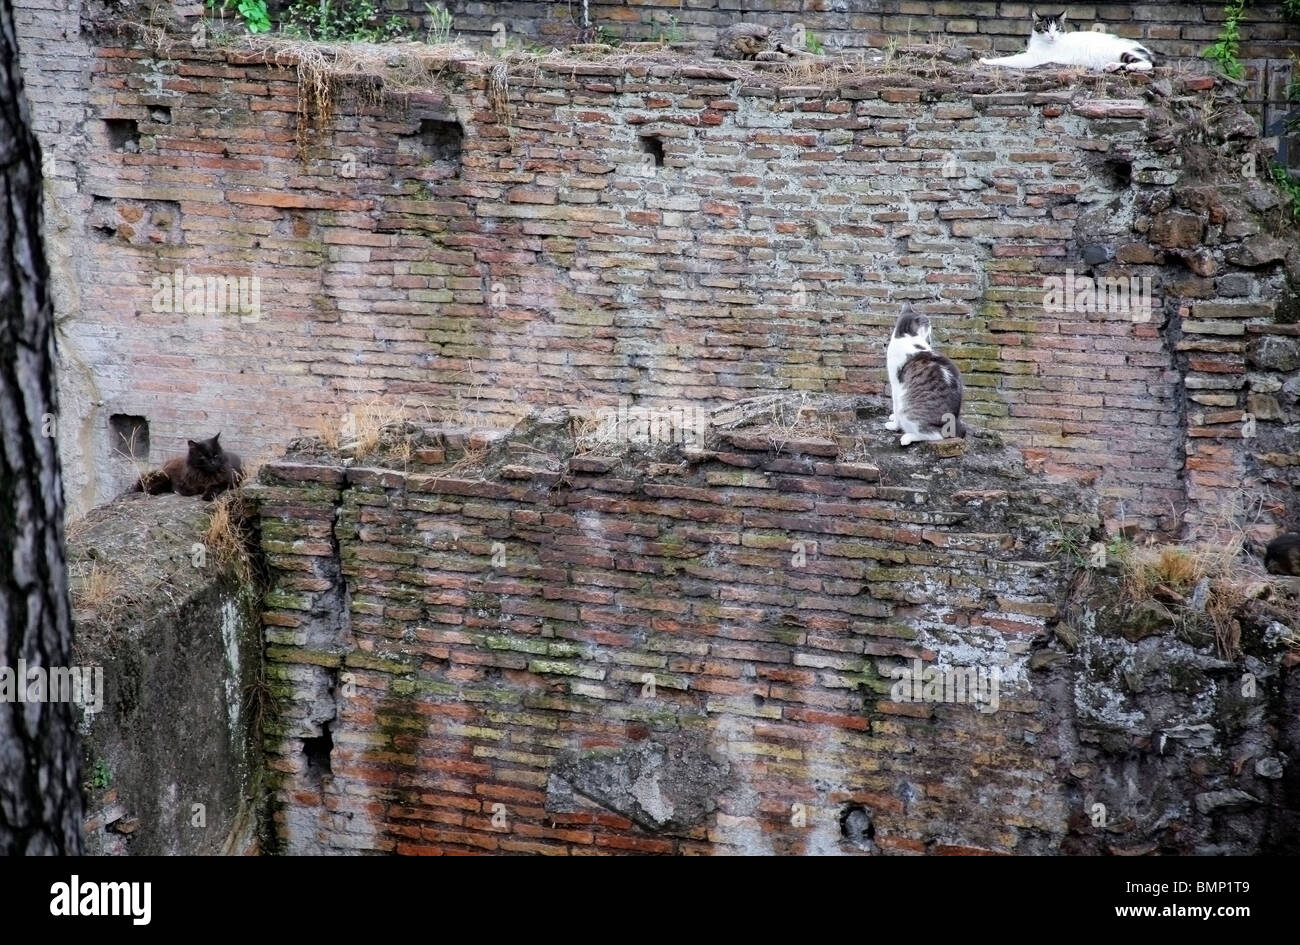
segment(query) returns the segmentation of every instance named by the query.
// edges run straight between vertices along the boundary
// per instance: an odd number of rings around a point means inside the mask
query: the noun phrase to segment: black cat
[[[221,493],[240,484],[243,478],[242,462],[237,454],[223,450],[219,442],[220,433],[208,440],[188,442],[188,455],[168,460],[159,470],[142,475],[131,490],[155,495],[170,492],[185,496],[200,496],[206,500],[211,500]]]
[[[1290,532],[1281,535],[1271,541],[1265,549],[1264,561],[1266,570],[1272,574],[1300,576],[1300,533]]]

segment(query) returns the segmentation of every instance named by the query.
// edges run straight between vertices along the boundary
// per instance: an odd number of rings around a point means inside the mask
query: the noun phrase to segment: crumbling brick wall
[[[574,427],[565,413],[530,418],[513,434],[416,431],[413,456],[346,458],[311,443],[264,469],[256,498],[274,588],[266,612],[268,678],[278,711],[267,741],[278,849],[293,853],[932,853],[1255,853],[1294,845],[1294,814],[1278,757],[1296,733],[1284,704],[1295,684],[1285,602],[1254,602],[1234,660],[1116,603],[1112,574],[1076,572],[1062,543],[1099,526],[1095,494],[1031,472],[991,434],[902,450],[883,428],[884,412],[818,408],[819,434],[784,427],[712,431],[704,446],[608,444],[604,453],[574,453]],[[997,689],[922,688],[924,674],[974,671],[998,678]]]
[[[988,434],[973,441],[968,455],[945,458],[932,447],[899,452],[875,416],[851,421],[833,438],[732,432],[711,448],[651,461],[634,455],[555,457],[533,435],[498,441],[486,455],[471,441],[437,440],[444,463],[396,470],[300,455],[267,467],[256,495],[275,588],[266,609],[268,676],[282,716],[269,743],[278,836],[288,852],[630,852],[1041,851],[1061,842],[1071,800],[1056,779],[1061,723],[1028,685],[1030,646],[1056,612],[1063,573],[1051,547],[1063,528],[1096,525],[1096,513],[1073,486],[1034,478]],[[893,699],[891,670],[914,662],[995,667],[1003,678],[998,705],[924,703]]]
[[[723,404],[770,392],[838,396],[880,420],[884,339],[903,298],[926,310],[966,375],[975,451],[962,459],[896,455],[891,442],[853,460],[814,442],[771,456],[773,443],[738,442],[677,472],[577,463],[470,478],[439,466],[436,444],[401,473],[299,459],[268,471],[262,513],[279,583],[265,614],[284,715],[270,731],[280,785],[279,838],[293,850],[842,849],[1038,851],[1061,848],[1088,792],[1107,788],[1110,770],[1062,755],[1031,749],[1070,705],[1058,686],[1030,688],[1050,705],[1008,702],[990,719],[971,707],[914,707],[880,698],[881,667],[981,641],[995,664],[1014,669],[1053,617],[1062,591],[1042,516],[1098,509],[1112,527],[1198,528],[1241,487],[1265,497],[1264,529],[1295,518],[1297,405],[1296,254],[1252,119],[1208,76],[1084,77],[1051,71],[1012,77],[906,55],[884,67],[805,77],[691,59],[528,62],[497,71],[487,58],[429,62],[413,93],[368,78],[326,82],[327,98],[304,94],[292,58],[175,43],[163,53],[125,38],[68,43],[80,24],[62,8],[53,27],[30,7],[21,27],[39,133],[48,145],[64,386],[61,446],[83,506],[126,484],[136,467],[111,456],[113,417],[148,420],[153,461],[210,432],[255,460],[375,395],[426,403],[432,412],[505,421],[531,405]],[[1046,286],[1064,280],[1150,279],[1150,311],[1046,303]],[[190,310],[184,278],[260,279],[254,309]],[[999,813],[976,821],[962,815],[974,783],[922,777],[908,754],[978,770],[978,797]],[[1224,796],[1208,799],[1198,835],[1210,843]],[[861,559],[831,553],[843,537],[869,540]],[[667,758],[690,773],[695,787],[663,779]],[[996,433],[1019,452],[988,466]],[[1217,766],[1194,776],[1236,784]],[[587,635],[583,609],[607,622]],[[811,570],[791,565],[800,539]]]
[[[601,38],[712,43],[721,29],[742,20],[781,29],[801,25],[827,53],[874,54],[896,43],[938,40],[961,43],[979,55],[1004,54],[1025,48],[1032,3],[931,0],[863,0],[847,4],[829,4],[821,0],[756,0],[739,3],[726,0],[695,0],[687,5],[674,0],[593,2],[588,5],[591,24]],[[1163,58],[1184,68],[1205,69],[1204,51],[1221,35],[1225,15],[1223,3],[1064,3],[1044,9],[1067,9],[1076,30],[1103,24],[1108,31],[1142,41]],[[1294,76],[1293,57],[1300,42],[1300,23],[1286,21],[1280,2],[1252,2],[1243,11],[1240,54],[1247,67],[1245,97],[1270,134],[1277,134],[1282,117],[1295,107],[1286,94]],[[442,4],[453,13],[453,29],[462,35],[482,42],[560,44],[576,40],[582,15],[580,2],[538,2],[531,0],[497,3],[456,0]],[[412,21],[428,19],[423,0],[383,0],[383,9],[406,14]],[[1300,166],[1300,155],[1293,155],[1292,165]]]
[[[713,40],[718,30],[741,20],[780,27],[801,23],[831,50],[881,49],[892,40],[948,37],[981,52],[1023,49],[1032,4],[1023,2],[951,2],[947,0],[868,0],[846,4],[829,4],[821,0],[695,0],[688,4],[672,1],[590,0],[590,20],[614,37],[635,40],[670,39]],[[1076,28],[1085,29],[1095,23],[1105,24],[1109,31],[1146,42],[1163,55],[1190,59],[1200,57],[1221,31],[1224,15],[1221,3],[1058,3],[1051,13],[1065,7]],[[544,41],[571,41],[581,17],[581,3],[517,0],[499,3],[453,0],[445,5],[454,15],[454,29],[490,37],[495,22],[503,23],[508,31]],[[1287,60],[1286,44],[1300,38],[1284,20],[1281,2],[1250,3],[1244,13],[1242,59]],[[384,9],[422,15],[426,8],[414,0],[384,0]]]
[[[940,337],[969,374],[972,414],[1029,449],[1031,461],[1097,478],[1115,520],[1176,529],[1183,517],[1182,444],[1197,503],[1259,473],[1223,438],[1253,393],[1274,397],[1291,360],[1266,334],[1288,333],[1278,260],[1236,251],[1260,224],[1240,216],[1246,193],[1262,208],[1259,182],[1235,174],[1251,132],[1216,105],[1217,136],[1161,118],[1172,94],[1186,112],[1212,93],[1207,80],[1101,80],[1080,86],[1067,76],[996,77],[919,60],[874,74],[809,85],[686,61],[657,65],[558,61],[511,69],[500,97],[490,93],[490,62],[434,65],[422,94],[373,97],[373,83],[335,85],[330,116],[300,97],[296,71],[250,56],[169,41],[166,55],[83,29],[78,2],[20,9],[24,70],[48,164],[49,225],[63,361],[60,436],[73,508],[85,509],[117,493],[137,472],[114,435],[113,418],[145,418],[153,463],[184,448],[186,438],[218,432],[252,458],[275,456],[287,440],[373,396],[408,397],[476,415],[512,413],[518,404],[668,398],[717,403],[768,390],[879,394],[884,334],[900,298],[915,298],[941,319]],[[1150,276],[1159,307],[1149,324],[1100,323],[1091,315],[1043,318],[1042,282],[1069,270],[1095,277]],[[1220,205],[1199,196],[1150,229],[1152,200],[1187,179],[1178,147],[1197,140],[1233,152],[1208,174]],[[171,281],[180,276],[258,281],[257,312],[190,313]],[[1267,435],[1286,421],[1284,403],[1254,411]],[[1268,363],[1261,391],[1243,354],[1263,348]],[[1199,259],[1191,279],[1182,260],[1202,238],[1215,261]],[[1282,458],[1276,479],[1287,481],[1290,451],[1263,445],[1256,453]],[[1188,411],[1208,429],[1182,433]]]
[[[1006,432],[1042,468],[1096,480],[1115,522],[1181,528],[1184,427],[1197,425],[1192,476],[1226,488],[1253,476],[1229,410],[1246,411],[1246,338],[1285,331],[1287,246],[1244,251],[1246,239],[1269,239],[1247,198],[1276,218],[1279,199],[1267,182],[1240,173],[1251,144],[1250,119],[1228,103],[1205,130],[1194,125],[1209,78],[1073,80],[1057,73],[1012,78],[934,63],[840,77],[830,87],[796,86],[718,64],[545,61],[514,70],[494,93],[489,62],[442,62],[430,91],[375,98],[373,85],[331,82],[329,102],[300,98],[296,72],[245,53],[180,47],[163,59],[132,48],[102,48],[86,157],[63,170],[77,186],[61,198],[80,309],[67,313],[64,330],[98,388],[90,404],[72,399],[64,429],[83,431],[100,494],[126,485],[136,466],[110,456],[109,416],[146,417],[154,461],[216,431],[248,457],[276,455],[284,442],[378,394],[430,404],[436,411],[511,417],[521,405],[665,400],[717,404],[773,390],[881,396],[884,339],[903,298],[935,317],[940,343],[965,370],[973,422]],[[1148,284],[1149,317],[1127,311],[1045,311],[1045,283],[1070,275]],[[191,306],[185,280],[232,279],[227,307]],[[1187,390],[1213,387],[1215,411],[1188,416]],[[1186,169],[1179,147],[1200,136],[1212,157]],[[1259,413],[1260,446],[1288,415]]]
[[[87,852],[92,855],[204,855],[256,852],[264,812],[259,718],[262,647],[258,594],[249,571],[238,565],[210,532],[213,504],[172,495],[153,497],[136,494],[96,509],[70,526],[67,553],[75,632],[76,663],[98,672],[97,697],[79,719],[86,807],[84,827]]]

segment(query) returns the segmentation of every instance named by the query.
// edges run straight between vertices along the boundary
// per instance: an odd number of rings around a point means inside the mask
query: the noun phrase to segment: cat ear
[[[1036,23],[1040,20],[1035,10],[1031,10],[1031,22]]]
[[[1067,19],[1067,12],[1063,11],[1059,17],[1059,23],[1062,28],[1064,27]]]
[[[220,432],[212,438],[212,441],[215,445],[219,440],[219,438],[221,434]]]
[[[192,449],[197,448],[198,444],[192,440],[187,440],[188,447]]]

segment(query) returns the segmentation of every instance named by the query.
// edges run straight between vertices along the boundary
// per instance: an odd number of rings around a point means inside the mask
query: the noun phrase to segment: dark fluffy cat
[[[1264,561],[1266,570],[1272,574],[1300,576],[1300,533],[1290,532],[1281,535],[1271,541],[1266,547]]]
[[[153,495],[171,492],[184,496],[200,495],[206,501],[239,484],[243,477],[242,463],[238,455],[224,450],[219,444],[219,433],[210,439],[202,441],[188,441],[188,454],[184,457],[176,457],[166,462],[159,470],[147,473],[140,477],[132,491],[141,491]]]

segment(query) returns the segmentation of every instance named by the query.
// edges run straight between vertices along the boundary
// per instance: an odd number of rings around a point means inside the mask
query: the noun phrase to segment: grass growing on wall
[[[1300,181],[1285,167],[1279,164],[1274,164],[1271,170],[1271,176],[1283,192],[1286,206],[1292,221],[1300,222]]]
[[[268,32],[271,28],[271,22],[268,9],[265,0],[208,0],[207,6],[214,14],[223,13],[233,5],[238,18],[242,21],[250,33],[259,33]]]
[[[1246,5],[1246,0],[1232,0],[1224,7],[1225,17],[1224,24],[1217,41],[1205,50],[1204,55],[1216,63],[1224,75],[1239,80],[1245,76],[1245,66],[1238,57],[1241,37],[1240,25]],[[1282,11],[1285,18],[1291,20],[1300,20],[1300,0],[1282,0]]]
[[[282,32],[298,38],[323,42],[352,41],[378,43],[405,38],[409,30],[408,25],[400,16],[392,15],[382,20],[378,7],[370,0],[294,0],[287,9],[280,27]]]
[[[1245,67],[1238,57],[1240,46],[1240,22],[1243,15],[1246,0],[1232,0],[1225,8],[1225,21],[1217,42],[1206,49],[1204,55],[1215,62],[1223,74],[1231,78],[1239,80],[1245,76]]]

